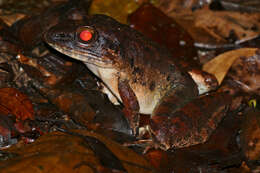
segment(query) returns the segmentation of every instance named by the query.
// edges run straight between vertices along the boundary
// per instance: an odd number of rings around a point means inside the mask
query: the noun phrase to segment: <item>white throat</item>
[[[96,65],[85,63],[85,64],[89,69],[90,70],[105,83],[105,86],[103,86],[102,92],[108,95],[108,97],[112,103],[116,104],[120,104],[118,102],[118,100],[122,101],[121,100],[118,90],[118,77],[117,70],[116,70],[112,68],[104,68],[96,66]]]

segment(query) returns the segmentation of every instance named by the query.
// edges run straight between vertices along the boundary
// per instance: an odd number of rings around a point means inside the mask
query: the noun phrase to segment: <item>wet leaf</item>
[[[34,113],[33,106],[31,102],[26,95],[25,95],[18,90],[14,88],[1,88],[0,91],[0,111],[1,113],[6,115],[11,114],[15,115],[18,120],[33,119],[34,119]]]
[[[241,57],[248,57],[253,56],[256,52],[257,49],[255,48],[242,48],[240,49],[229,51],[219,55],[210,61],[203,65],[203,70],[211,74],[215,75],[219,83],[220,84],[221,84],[223,80],[231,66],[237,58]]]
[[[151,166],[143,157],[128,149],[123,147],[107,138],[95,133],[86,131],[79,131],[68,134],[60,133],[52,133],[41,137],[34,143],[28,146],[15,147],[15,146],[5,151],[8,152],[15,153],[18,157],[11,158],[0,162],[0,167],[1,171],[6,172],[46,172],[50,171],[54,173],[67,172],[86,172],[84,173],[93,172],[110,172],[117,171],[133,173],[139,172],[142,173],[154,172]],[[102,155],[107,155],[107,157],[111,157],[111,159],[103,160],[105,157]]]
[[[146,3],[139,8],[133,13],[128,17],[129,22],[131,27],[141,32],[146,36],[150,38],[161,45],[166,47],[173,53],[171,58],[175,59],[177,63],[181,64],[181,66],[185,67],[190,69],[195,67],[199,67],[199,63],[194,58],[197,54],[194,46],[194,42],[190,35],[178,24],[173,20],[175,19],[170,18],[157,8],[150,4]]]

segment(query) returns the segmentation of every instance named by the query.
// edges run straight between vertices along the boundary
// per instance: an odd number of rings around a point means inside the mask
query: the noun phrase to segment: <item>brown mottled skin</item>
[[[45,35],[45,41],[55,49],[73,58],[84,62],[89,69],[98,77],[102,80],[105,86],[104,91],[109,97],[112,102],[115,102],[115,98],[124,104],[126,115],[135,133],[139,125],[139,113],[152,114],[152,117],[165,117],[163,115],[166,109],[168,119],[179,109],[190,100],[198,96],[198,89],[196,84],[188,73],[183,71],[170,59],[171,53],[165,48],[161,47],[130,27],[119,23],[110,17],[102,15],[87,16],[85,20],[71,21],[66,21],[50,29]],[[202,141],[191,138],[193,140],[186,140],[187,144],[184,145],[170,142],[164,142],[160,139],[156,140],[161,142],[163,149],[193,145]],[[90,30],[93,34],[92,40],[87,41],[82,41],[79,37],[79,33],[85,29]],[[151,131],[157,139],[157,130],[152,129]],[[189,124],[190,119],[186,119],[181,123]],[[205,133],[203,137],[208,139],[209,133]],[[153,121],[151,127],[157,129]],[[186,136],[178,136],[184,140]],[[202,128],[195,126],[190,129]],[[193,131],[186,129],[192,135]]]
[[[160,144],[159,147],[166,150],[173,147],[178,148],[185,147],[205,142],[215,129],[224,116],[225,116],[231,102],[231,96],[225,93],[216,92],[208,95],[204,95],[196,98],[185,105],[181,108],[177,110],[175,110],[173,114],[170,107],[166,108],[162,106],[157,110],[160,116],[156,115],[152,117],[150,123],[152,134],[157,135],[154,137],[157,141],[157,145]]]

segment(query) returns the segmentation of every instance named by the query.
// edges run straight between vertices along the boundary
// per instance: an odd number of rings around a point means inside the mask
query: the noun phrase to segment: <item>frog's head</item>
[[[123,26],[113,19],[107,16],[102,15],[87,16],[85,20],[75,20],[65,21],[51,28],[45,35],[45,41],[54,48],[62,53],[67,55],[75,59],[82,61],[87,64],[92,64],[104,68],[112,68],[115,64],[120,63],[121,58],[120,51],[120,42],[118,39],[118,33]]]

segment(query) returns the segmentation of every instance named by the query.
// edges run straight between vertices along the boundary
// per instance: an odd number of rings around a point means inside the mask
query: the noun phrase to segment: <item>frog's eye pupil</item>
[[[92,37],[92,33],[88,30],[85,30],[81,31],[81,32],[79,36],[81,40],[85,41],[89,41]]]

